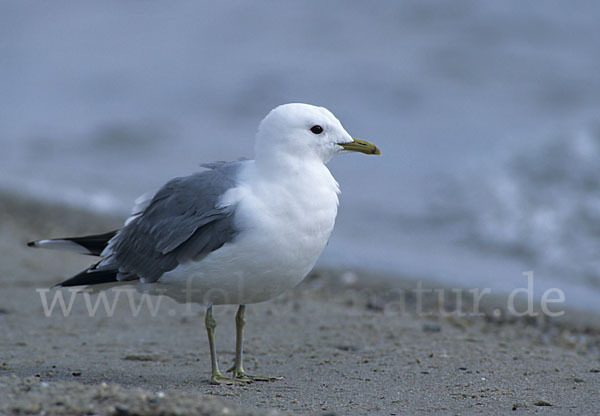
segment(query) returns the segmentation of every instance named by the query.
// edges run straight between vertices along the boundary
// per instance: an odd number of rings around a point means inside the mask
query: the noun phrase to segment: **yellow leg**
[[[268,377],[256,376],[246,373],[243,367],[243,331],[245,324],[245,305],[240,305],[235,319],[236,321],[236,348],[234,365],[226,371],[233,372],[233,376],[235,380],[241,380],[249,382],[256,381],[273,381],[280,380],[282,377]]]
[[[215,344],[215,335],[216,322],[212,314],[212,306],[208,306],[205,317],[205,324],[208,336],[211,361],[211,376],[210,383],[217,385],[224,384],[229,385],[241,382],[222,375],[219,369]]]

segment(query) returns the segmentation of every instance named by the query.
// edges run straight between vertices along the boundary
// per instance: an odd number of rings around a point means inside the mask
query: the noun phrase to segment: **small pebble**
[[[439,332],[441,331],[441,327],[439,324],[433,323],[424,323],[422,327],[422,330],[425,332]]]
[[[581,383],[585,382],[585,380],[581,378],[575,377],[574,377],[573,381],[577,383]]]

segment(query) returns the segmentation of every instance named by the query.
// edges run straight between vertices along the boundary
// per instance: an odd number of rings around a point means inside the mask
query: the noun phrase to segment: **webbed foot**
[[[225,376],[220,373],[211,375],[210,384],[217,385],[225,385],[244,384],[248,384],[254,381],[248,377],[248,379],[244,378],[229,377]]]
[[[235,365],[227,370],[227,372],[233,372],[233,380],[242,380],[250,383],[256,381],[267,382],[271,382],[278,381],[284,378],[280,376],[260,376],[254,375],[247,373],[243,369],[239,370],[235,370]]]

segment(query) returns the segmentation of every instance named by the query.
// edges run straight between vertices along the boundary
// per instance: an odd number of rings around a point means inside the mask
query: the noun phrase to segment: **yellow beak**
[[[354,138],[352,142],[344,143],[338,143],[338,145],[342,147],[346,150],[349,151],[365,153],[366,154],[381,155],[380,149],[374,144],[365,140],[362,140]]]

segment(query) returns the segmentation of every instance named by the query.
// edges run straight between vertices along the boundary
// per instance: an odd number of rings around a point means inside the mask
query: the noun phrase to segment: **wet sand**
[[[500,295],[481,302],[481,316],[441,316],[440,311],[454,311],[451,299],[441,305],[436,296],[428,296],[419,306],[412,291],[419,282],[409,276],[383,276],[360,270],[316,270],[296,289],[272,301],[248,306],[246,332],[246,369],[249,373],[284,376],[281,381],[234,386],[212,386],[207,382],[210,367],[201,306],[186,307],[164,298],[154,317],[145,303],[136,317],[126,294],[121,295],[110,318],[101,303],[96,314],[90,318],[84,295],[76,295],[70,316],[66,317],[57,309],[47,318],[39,292],[89,265],[95,258],[67,253],[28,249],[24,244],[31,239],[100,232],[119,227],[123,219],[103,216],[1,194],[0,205],[0,334],[0,414],[225,414],[234,415],[295,414],[312,415],[327,414],[352,415],[513,413],[518,414],[599,414],[600,376],[600,318],[569,310],[557,319],[509,316],[501,306],[506,302]],[[234,350],[234,307],[216,307],[217,344],[222,370],[232,363]],[[473,311],[473,303],[465,296],[462,311]],[[70,292],[63,290],[64,300],[70,300]],[[45,293],[50,302],[55,290]],[[87,298],[93,306],[96,297]]]

